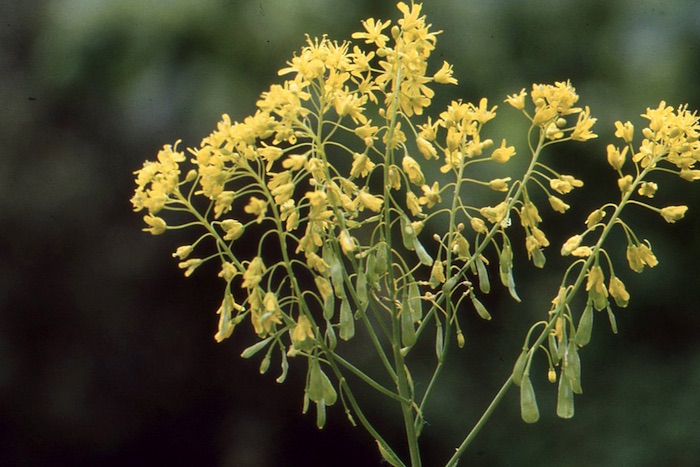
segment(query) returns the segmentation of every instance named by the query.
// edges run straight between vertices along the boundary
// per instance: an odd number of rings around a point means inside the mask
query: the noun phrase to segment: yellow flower
[[[419,151],[426,159],[438,158],[437,152],[433,144],[424,138],[420,136],[416,138],[416,144]]]
[[[487,228],[485,223],[482,219],[474,217],[473,216],[470,220],[470,224],[472,228],[476,233],[480,233],[487,234],[488,232],[488,228]]]
[[[257,216],[256,222],[261,223],[266,213],[267,209],[267,202],[263,200],[259,199],[255,197],[251,197],[249,203],[245,206],[244,211],[247,213]]]
[[[628,147],[624,147],[621,152],[618,148],[611,144],[607,144],[607,160],[614,170],[620,170],[625,163],[626,155]]]
[[[524,87],[519,94],[508,95],[505,101],[513,107],[519,110],[523,110],[525,106],[525,98],[527,94]]]
[[[422,209],[419,203],[418,197],[412,191],[408,191],[406,195],[406,204],[412,215],[416,216],[422,212]]]
[[[319,290],[322,299],[326,300],[325,299],[329,297],[333,294],[333,290],[331,285],[329,281],[325,278],[317,275],[314,279],[316,285]]]
[[[435,73],[434,78],[435,82],[443,84],[458,84],[457,80],[453,76],[453,67],[445,61],[443,61],[443,65],[439,71]]]
[[[500,222],[504,220],[508,214],[507,209],[507,202],[500,202],[497,206],[493,207],[488,206],[480,209],[480,214],[486,218],[490,222],[495,224]]]
[[[499,163],[505,163],[516,154],[514,146],[506,146],[506,141],[504,138],[500,147],[493,151],[491,158],[495,161]]]
[[[190,259],[179,263],[178,266],[181,269],[185,269],[184,275],[187,277],[191,276],[195,269],[203,263],[202,259],[193,258],[195,259]]]
[[[142,229],[143,231],[151,233],[153,235],[159,235],[165,232],[167,228],[167,224],[162,218],[150,215],[146,215],[143,219],[145,223],[149,225],[150,227]]]
[[[314,340],[314,334],[310,320],[304,315],[300,315],[291,333],[291,337],[293,345],[298,348],[298,347],[303,346],[304,342],[308,339]]]
[[[511,179],[511,177],[508,177],[504,178],[498,178],[490,181],[489,184],[489,188],[493,190],[498,191],[504,192],[508,191],[508,183]]]
[[[632,189],[632,185],[633,179],[631,175],[626,175],[618,179],[618,184],[619,188],[622,193],[626,193],[630,191]]]
[[[351,37],[354,39],[365,39],[365,44],[374,44],[379,48],[384,48],[389,37],[381,33],[390,25],[391,20],[384,22],[370,18],[362,21],[362,24],[366,31],[366,32],[354,32]]]
[[[583,182],[574,178],[573,176],[567,175],[562,175],[558,177],[560,178],[550,180],[550,187],[554,190],[561,194],[566,194],[572,191],[574,188],[583,186]]]
[[[597,119],[590,116],[590,109],[587,105],[583,112],[578,114],[578,120],[574,129],[571,135],[572,140],[577,141],[586,141],[597,137],[596,133],[590,132]]]
[[[425,178],[422,172],[419,164],[411,157],[405,154],[402,161],[402,166],[404,171],[408,177],[411,182],[417,185],[423,185],[425,181]]]
[[[231,205],[233,201],[235,196],[235,192],[231,191],[222,191],[216,198],[214,207],[215,219],[218,219],[222,214],[227,212],[231,210]]]
[[[567,240],[562,247],[560,252],[562,256],[568,256],[574,249],[578,248],[583,238],[581,235],[574,235]]]
[[[434,182],[432,186],[424,185],[421,188],[425,196],[421,196],[418,201],[422,205],[427,205],[428,208],[432,208],[436,204],[442,201],[440,195],[440,190],[438,182]]]
[[[265,271],[265,267],[263,261],[261,257],[256,256],[253,260],[251,260],[246,270],[243,275],[243,282],[241,286],[243,288],[251,289],[255,288],[259,284],[262,279],[262,276]]]
[[[227,219],[221,222],[221,226],[225,233],[224,240],[235,240],[241,237],[244,231],[243,225],[238,221],[231,219]]]
[[[626,252],[626,256],[631,269],[636,272],[642,272],[644,266],[648,266],[651,268],[657,265],[659,262],[651,250],[651,248],[647,241],[646,244],[633,245],[633,244],[628,245]]]
[[[173,257],[177,257],[181,260],[185,260],[192,252],[194,248],[190,245],[185,245],[187,246],[181,246],[177,248],[176,252],[172,254]]]
[[[586,219],[585,223],[588,229],[590,229],[597,224],[606,216],[606,212],[600,209],[597,209],[590,214]]]
[[[600,266],[592,266],[588,272],[588,279],[586,289],[589,293],[589,296],[593,303],[596,310],[601,310],[605,308],[608,303],[607,299],[608,295],[608,291],[603,282],[604,277],[602,269]]]
[[[365,177],[371,172],[375,165],[369,158],[368,154],[364,153],[362,154],[358,153],[354,153],[353,158],[354,160],[351,167],[350,176],[353,177]]]
[[[587,257],[591,255],[592,254],[592,250],[590,247],[586,246],[580,246],[571,251],[571,255],[575,257]]]
[[[553,196],[549,196],[548,200],[549,200],[552,209],[558,212],[563,213],[570,208],[570,206],[564,202],[564,201],[557,197]]]
[[[666,222],[670,223],[674,223],[684,217],[688,207],[684,205],[679,206],[669,206],[661,209],[660,213]]]
[[[617,305],[623,308],[627,307],[630,297],[629,293],[626,290],[624,283],[620,279],[613,275],[610,280],[608,289],[609,289],[610,294],[614,299]]]
[[[222,264],[221,270],[218,274],[218,278],[219,277],[223,278],[226,282],[230,282],[238,273],[236,268],[231,262],[223,261]]]
[[[353,252],[356,248],[356,244],[354,239],[349,234],[348,230],[344,229],[340,231],[339,239],[339,243],[343,252],[347,255]]]
[[[633,141],[633,137],[634,127],[631,122],[628,121],[623,124],[622,122],[616,120],[615,125],[616,129],[615,136],[623,139],[626,143],[630,143]]]
[[[658,185],[653,182],[643,182],[638,190],[639,195],[645,196],[649,198],[653,198],[658,190]]]
[[[366,208],[374,212],[379,212],[383,205],[383,201],[381,197],[370,194],[366,189],[363,189],[358,192],[355,202],[356,208],[361,211]]]
[[[536,227],[542,220],[539,215],[537,207],[530,201],[526,201],[521,209],[520,213],[521,223],[524,227]]]

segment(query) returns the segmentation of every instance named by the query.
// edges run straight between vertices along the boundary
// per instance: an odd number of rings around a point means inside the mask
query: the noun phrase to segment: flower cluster
[[[491,291],[491,268],[497,268],[500,282],[518,302],[513,271],[514,258],[520,251],[509,238],[514,218],[525,233],[522,253],[539,269],[546,265],[544,250],[550,245],[540,213],[543,204],[561,215],[569,210],[565,195],[585,184],[573,175],[561,173],[543,160],[544,149],[565,142],[585,142],[597,137],[589,106],[577,107],[579,97],[570,81],[534,85],[504,99],[528,120],[528,167],[521,175],[482,179],[474,175],[474,165],[491,164],[498,169],[520,153],[504,138],[490,139],[483,128],[496,117],[497,107],[484,98],[477,103],[454,100],[437,116],[422,117],[433,101],[435,84],[457,84],[447,61],[438,67],[429,61],[439,35],[426,22],[419,4],[398,2],[398,22],[367,19],[352,37],[360,43],[307,37],[306,44],[278,73],[286,79],[261,94],[254,114],[237,123],[226,115],[198,147],[188,149],[190,160],[173,145],[167,145],[136,173],[136,188],[132,203],[135,211],[147,210],[145,230],[156,236],[170,229],[199,228],[197,239],[172,253],[187,277],[205,262],[216,260],[224,287],[215,339],[220,342],[230,337],[241,322],[248,322],[258,339],[241,354],[245,359],[265,350],[259,370],[266,373],[274,350],[278,350],[283,382],[292,356],[306,359],[308,369],[303,408],[316,404],[318,427],[325,424],[325,407],[340,400],[351,418],[355,415],[376,440],[384,458],[393,465],[404,465],[360,409],[345,375],[349,373],[401,405],[412,461],[418,465],[417,443],[425,406],[453,337],[460,348],[466,344],[459,320],[493,317],[480,298]],[[629,204],[653,210],[669,223],[684,218],[687,206],[654,207],[641,200],[653,199],[660,186],[648,177],[655,172],[674,172],[687,181],[699,180],[700,128],[697,116],[683,107],[675,110],[662,103],[642,116],[649,121],[640,145],[634,148],[634,124],[616,122],[617,135],[626,146],[607,146],[607,161],[617,173],[621,200],[596,208],[585,221],[586,229],[568,238],[559,251],[572,259],[546,318],[531,327],[510,381],[520,387],[523,420],[533,422],[540,416],[529,371],[533,355],[543,348],[549,363],[548,380],[559,380],[558,415],[573,416],[573,393],[581,393],[579,349],[589,342],[594,310],[607,310],[614,331],[615,323],[609,300],[625,308],[631,299],[603,245],[612,227],[620,226],[628,239],[626,257],[633,272],[658,264],[648,241],[641,241],[620,215]],[[342,346],[356,335],[359,322],[394,387],[383,386],[341,355]],[[435,375],[421,395],[416,392],[406,361],[417,340],[434,328]],[[170,226],[163,217],[168,211],[189,214],[195,221]],[[573,310],[579,288],[586,291],[584,310],[576,323]],[[474,206],[472,191],[481,189],[490,204]],[[205,239],[213,242],[214,252],[206,252]],[[470,315],[461,307],[465,300],[472,305]]]

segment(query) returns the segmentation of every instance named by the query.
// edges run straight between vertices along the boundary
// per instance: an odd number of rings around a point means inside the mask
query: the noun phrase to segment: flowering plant
[[[459,321],[474,311],[486,321],[493,318],[481,300],[497,280],[519,302],[513,267],[515,255],[524,255],[537,269],[546,266],[545,249],[550,246],[539,212],[545,197],[549,208],[563,215],[570,207],[563,198],[584,183],[573,175],[561,173],[545,159],[552,145],[584,142],[597,137],[589,107],[577,107],[579,97],[570,81],[534,85],[504,99],[528,121],[527,149],[518,151],[503,138],[497,143],[481,134],[486,124],[496,117],[496,108],[484,98],[477,104],[453,100],[437,117],[424,116],[434,96],[433,85],[458,83],[446,61],[434,72],[429,60],[438,36],[421,14],[421,5],[398,2],[399,21],[363,20],[363,30],[352,35],[360,44],[312,37],[279,74],[288,78],[261,94],[255,114],[235,123],[225,114],[217,127],[197,148],[190,148],[191,160],[175,145],[167,145],[137,172],[134,210],[147,210],[145,230],[156,235],[175,229],[193,229],[199,233],[193,243],[178,247],[174,254],[187,277],[205,262],[216,261],[223,287],[216,342],[229,338],[240,323],[249,322],[258,340],[241,354],[246,359],[262,353],[260,372],[265,373],[274,357],[282,365],[278,383],[285,380],[290,362],[306,363],[307,373],[303,402],[304,412],[314,403],[318,428],[326,423],[326,407],[341,402],[351,423],[360,423],[376,442],[383,458],[392,466],[407,465],[366,415],[353,387],[366,384],[401,408],[411,466],[421,466],[420,440],[426,408],[453,344],[466,346]],[[536,354],[548,362],[548,381],[558,382],[557,415],[566,419],[574,416],[574,394],[582,393],[579,349],[589,344],[595,312],[605,311],[615,333],[616,325],[612,304],[626,308],[631,297],[615,269],[605,241],[614,228],[621,230],[627,241],[626,258],[633,272],[658,265],[650,243],[640,238],[621,216],[629,205],[638,205],[658,214],[669,223],[684,218],[687,206],[653,207],[657,175],[672,174],[690,182],[700,178],[695,165],[700,158],[700,127],[697,114],[661,103],[641,116],[648,121],[637,144],[632,122],[615,122],[619,143],[607,145],[607,162],[618,175],[619,198],[592,210],[581,230],[562,245],[558,253],[571,258],[548,310],[529,329],[512,372],[472,430],[445,464],[454,466],[512,385],[519,386],[522,419],[529,424],[538,420],[539,410],[529,370]],[[431,378],[417,389],[411,371],[413,353],[426,351],[417,341],[433,341],[434,365]],[[516,156],[529,158],[525,171],[501,178],[481,178],[477,166],[504,165]],[[386,374],[384,379],[371,376],[353,361],[355,345],[370,346]],[[476,190],[493,192],[498,198],[488,205],[473,205]],[[162,213],[185,214],[189,220],[170,225]],[[510,240],[517,223],[524,233],[524,244]],[[199,258],[204,242],[212,242],[215,250]]]

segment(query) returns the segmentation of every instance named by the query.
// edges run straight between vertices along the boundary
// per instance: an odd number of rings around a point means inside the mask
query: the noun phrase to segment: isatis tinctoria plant
[[[589,106],[578,107],[579,97],[570,81],[533,85],[504,99],[528,123],[526,146],[517,150],[505,138],[489,139],[481,131],[496,115],[496,107],[483,98],[477,104],[455,100],[436,115],[427,115],[437,84],[457,84],[450,64],[430,61],[438,35],[421,14],[421,5],[399,2],[397,22],[367,19],[348,42],[313,37],[278,73],[286,79],[261,94],[254,114],[237,123],[224,114],[216,129],[195,148],[183,150],[168,144],[136,173],[135,211],[147,210],[145,230],[156,236],[174,228],[192,230],[194,240],[173,252],[187,277],[205,262],[216,262],[223,291],[216,342],[229,338],[237,326],[252,327],[257,340],[241,354],[245,359],[262,354],[260,370],[264,374],[274,359],[282,366],[277,382],[284,382],[290,363],[306,367],[303,411],[314,405],[318,427],[324,427],[327,407],[340,402],[351,423],[362,425],[375,441],[384,460],[393,466],[421,466],[420,440],[426,406],[437,389],[447,352],[466,345],[459,321],[472,312],[489,321],[491,317],[482,298],[498,282],[519,302],[513,267],[515,254],[525,256],[537,268],[545,267],[545,250],[550,246],[539,211],[543,208],[566,214],[566,194],[584,185],[575,175],[560,173],[547,156],[558,144],[580,144],[597,137]],[[570,259],[550,306],[526,333],[512,372],[483,415],[444,465],[454,466],[512,385],[519,386],[522,418],[527,423],[538,421],[539,411],[530,371],[534,356],[547,360],[548,380],[558,384],[557,414],[565,419],[574,415],[574,395],[582,392],[580,349],[590,342],[594,314],[605,311],[615,332],[613,306],[626,307],[631,298],[610,257],[624,255],[634,273],[658,265],[650,243],[637,235],[622,215],[628,206],[640,206],[672,223],[684,217],[687,206],[653,206],[657,175],[675,175],[688,182],[700,178],[695,165],[700,158],[698,115],[662,102],[642,115],[647,126],[637,135],[631,122],[616,122],[617,144],[609,144],[599,159],[618,174],[619,197],[593,209],[576,234],[554,250]],[[400,409],[408,448],[407,458],[387,442],[364,410],[354,385],[366,384]],[[431,378],[414,385],[411,368],[418,341],[428,341],[434,365]],[[385,376],[371,376],[353,360],[358,345],[371,348]],[[528,160],[503,178],[483,179],[481,166],[506,165],[514,157]],[[606,251],[606,239],[614,229],[626,237],[627,251]],[[483,191],[498,195],[496,202],[478,206]]]

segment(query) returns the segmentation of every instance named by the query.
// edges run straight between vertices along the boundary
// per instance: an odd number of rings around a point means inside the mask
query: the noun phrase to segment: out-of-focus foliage
[[[298,398],[257,374],[257,367],[234,357],[248,344],[241,338],[217,347],[211,340],[216,296],[207,289],[206,270],[198,278],[182,279],[174,267],[161,266],[169,247],[139,233],[140,220],[130,212],[131,172],[163,145],[181,136],[192,146],[226,111],[236,119],[251,112],[256,95],[279,77],[274,73],[303,43],[305,33],[343,39],[367,16],[387,17],[393,2],[310,0],[220,0],[184,1],[31,0],[0,5],[0,84],[3,106],[0,128],[0,218],[4,248],[0,265],[0,432],[3,438],[0,465],[146,464],[260,466],[328,465],[342,451],[347,465],[380,465],[372,445],[338,416],[319,434],[311,418],[298,420]],[[620,335],[609,339],[604,319],[596,320],[596,351],[586,352],[586,395],[578,401],[576,419],[564,422],[543,408],[541,423],[533,428],[518,421],[518,399],[514,392],[476,441],[469,461],[477,465],[695,465],[700,461],[697,388],[700,383],[700,323],[694,302],[695,270],[700,250],[693,233],[700,230],[700,196],[683,194],[683,201],[692,207],[683,223],[642,225],[662,264],[634,280],[631,308],[618,316]],[[700,4],[692,0],[532,1],[437,0],[425,3],[424,12],[441,34],[438,51],[453,64],[461,85],[435,99],[488,97],[495,102],[531,83],[570,79],[599,119],[596,129],[603,137],[613,134],[612,121],[642,112],[662,100],[700,109]],[[439,409],[451,418],[434,422],[451,430],[424,435],[437,453],[447,451],[474,420],[511,369],[513,345],[536,310],[510,305],[500,309],[496,300],[492,322],[474,322],[464,331],[471,350],[459,354],[461,370],[445,376]],[[581,175],[587,185],[577,196],[596,196],[596,181],[614,175],[598,172],[588,161],[605,157],[605,147],[595,153],[572,152],[562,163]],[[550,291],[554,278],[533,274],[524,289],[536,290],[541,283]],[[675,205],[679,194],[669,190],[656,197]],[[548,297],[529,297],[527,303],[547,308]],[[555,393],[546,381],[534,381],[539,391]]]

